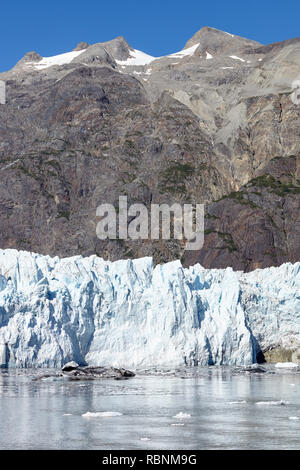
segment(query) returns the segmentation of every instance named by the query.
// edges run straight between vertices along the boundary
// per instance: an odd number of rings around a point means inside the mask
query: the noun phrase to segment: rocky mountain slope
[[[189,40],[183,50],[165,57],[155,58],[132,48],[122,36],[106,43],[93,44],[81,43],[71,52],[45,59],[36,52],[30,52],[10,71],[0,74],[0,79],[6,82],[6,104],[0,107],[0,247],[21,249],[61,256],[96,254],[109,260],[153,256],[156,263],[180,258],[186,266],[199,261],[204,267],[226,267],[247,270],[300,260],[300,221],[299,217],[300,199],[300,106],[294,98],[293,82],[300,78],[300,38],[265,46],[253,41],[211,28],[204,27]],[[119,195],[128,195],[128,203],[206,203],[205,246],[198,252],[185,251],[185,243],[177,241],[147,241],[99,240],[96,235],[96,207],[102,203],[112,203],[117,207]]]
[[[281,266],[256,270],[250,273],[235,272],[230,268],[223,270],[206,270],[198,264],[187,269],[182,268],[180,260],[153,267],[152,258],[106,262],[95,255],[88,258],[76,257],[62,259],[11,250],[0,250],[0,355],[1,365],[12,367],[59,367],[69,361],[74,360],[81,365],[127,367],[198,365],[243,365],[261,361],[265,358],[299,362],[300,332],[300,263],[288,263]]]

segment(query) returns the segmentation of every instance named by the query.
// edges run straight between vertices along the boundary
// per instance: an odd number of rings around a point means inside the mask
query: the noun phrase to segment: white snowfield
[[[118,366],[135,368],[149,366],[165,365],[169,366],[219,364],[241,365],[256,362],[256,355],[259,348],[278,347],[300,347],[300,263],[292,264],[288,263],[279,267],[259,270],[247,274],[233,272],[231,268],[206,270],[198,264],[185,270],[179,261],[153,267],[152,258],[107,262],[95,256],[84,258],[80,256],[62,259],[14,250],[0,250],[0,345],[8,344],[9,367],[59,367],[72,360],[82,364]]]
[[[38,62],[34,63],[30,63],[27,65],[33,65],[37,70],[41,70],[47,68],[48,68],[54,65],[58,65],[58,66],[70,63],[74,59],[79,55],[86,51],[85,50],[81,50],[79,51],[73,51],[49,57],[44,57]]]
[[[198,47],[199,47],[200,43],[198,43],[188,48],[182,50],[176,53],[171,54],[165,57],[177,58],[181,58],[194,55],[195,52]]]
[[[146,65],[156,60],[167,58],[178,58],[180,59],[188,56],[192,56],[195,52],[199,45],[199,44],[194,45],[189,48],[180,51],[166,56],[156,57],[151,56],[141,51],[137,50],[130,50],[130,57],[124,61],[116,60],[117,64],[123,66],[135,66]]]
[[[130,53],[130,57],[124,61],[116,60],[116,63],[123,66],[134,66],[145,65],[155,60],[156,60],[156,58],[138,50],[131,50]]]
[[[183,58],[187,56],[192,56],[199,45],[199,43],[189,48],[184,49],[176,53],[161,57],[154,57],[150,55],[139,50],[134,49],[130,50],[130,57],[123,61],[119,60],[115,60],[117,64],[123,67],[128,66],[143,66],[149,64],[154,61],[165,58]],[[37,70],[42,70],[50,67],[55,65],[59,66],[71,63],[78,56],[86,51],[86,49],[78,51],[73,51],[53,56],[48,57],[44,57],[38,62],[27,62],[25,66],[30,66],[35,68]],[[213,58],[207,52],[207,58]]]

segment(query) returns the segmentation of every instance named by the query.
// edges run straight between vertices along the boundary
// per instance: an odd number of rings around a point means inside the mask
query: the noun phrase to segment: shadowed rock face
[[[204,266],[219,268],[228,266],[249,271],[258,268],[283,264],[287,259],[293,262],[299,261],[300,244],[300,157],[275,157],[264,169],[261,175],[251,180],[238,191],[230,194],[209,206],[205,221],[206,229],[205,243],[203,249],[199,252],[187,252],[183,263],[187,265],[199,262]]]
[[[299,242],[300,238],[299,205],[300,106],[291,100],[292,82],[300,77],[300,41],[296,39],[265,46],[206,26],[193,36],[181,53],[156,59],[143,59],[121,36],[109,42],[95,44],[79,43],[71,55],[51,66],[37,53],[28,53],[11,71],[0,74],[0,79],[6,82],[6,105],[0,105],[0,247],[21,249],[60,256],[97,254],[112,260],[153,255],[156,263],[181,258],[187,266],[199,261],[206,267],[231,267],[246,270],[300,260]],[[185,241],[128,241],[118,240],[100,241],[96,236],[96,208],[101,203],[113,203],[117,208],[119,195],[128,195],[128,203],[194,203],[206,203],[206,232],[204,248],[198,252],[185,251]]]

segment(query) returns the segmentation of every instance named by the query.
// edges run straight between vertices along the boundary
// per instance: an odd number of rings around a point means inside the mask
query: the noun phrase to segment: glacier
[[[189,268],[183,268],[179,260],[154,267],[152,258],[108,262],[94,255],[86,258],[78,256],[63,259],[10,249],[0,250],[0,355],[3,364],[5,355],[8,367],[59,367],[72,360],[80,364],[138,368],[157,366],[177,367],[183,365],[246,365],[257,362],[257,355],[262,351],[277,347],[297,350],[300,346],[300,263],[286,263],[281,266],[255,270],[249,273],[235,272],[231,269],[206,269],[198,264]]]

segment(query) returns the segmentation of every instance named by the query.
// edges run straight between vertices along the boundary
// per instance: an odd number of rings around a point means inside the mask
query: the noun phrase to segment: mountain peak
[[[212,27],[204,26],[192,36],[192,37],[185,45],[184,49],[186,49],[200,43],[201,53],[206,51],[213,54],[223,53],[228,51],[232,52],[242,48],[248,46],[256,47],[261,44],[255,41],[244,38]]]
[[[30,51],[32,52],[28,52],[22,57],[24,58],[20,59],[16,65],[20,65],[21,66],[28,63],[33,62],[38,62],[42,60],[42,56],[41,56],[35,51]]]
[[[79,42],[75,48],[74,47],[73,51],[79,51],[86,50],[90,45],[89,43],[85,42]]]

